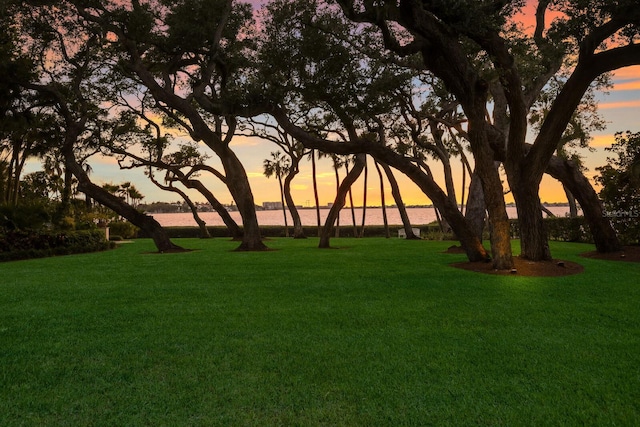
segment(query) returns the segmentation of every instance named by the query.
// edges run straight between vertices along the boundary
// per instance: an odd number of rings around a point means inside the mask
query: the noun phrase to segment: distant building
[[[266,210],[278,210],[282,209],[282,202],[263,202],[263,209]]]

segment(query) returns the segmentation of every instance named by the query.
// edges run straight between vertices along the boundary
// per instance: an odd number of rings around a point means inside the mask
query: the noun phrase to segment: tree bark
[[[548,244],[548,236],[544,222],[541,207],[541,203],[538,194],[538,187],[526,181],[521,182],[517,185],[512,187],[512,192],[516,203],[520,233],[521,257],[533,261],[552,260]]]
[[[341,210],[346,205],[346,198],[351,187],[361,174],[365,165],[365,154],[358,154],[355,158],[354,166],[350,169],[347,175],[340,185],[336,197],[325,222],[321,235],[319,244],[319,248],[330,248],[330,238],[333,226],[337,219]]]
[[[572,218],[576,218],[578,215],[578,209],[576,199],[566,185],[563,184],[563,189],[565,192],[569,206],[569,216]]]
[[[490,147],[486,130],[488,126],[483,117],[479,117],[475,120],[469,119],[469,138],[474,154],[477,174],[481,181],[488,215],[491,247],[494,268],[500,270],[507,270],[513,268],[513,263],[510,236],[510,225],[505,203],[502,183],[494,159],[494,153]]]
[[[242,230],[231,216],[227,210],[219,201],[208,188],[207,188],[198,180],[186,179],[181,181],[186,187],[198,190],[205,198],[210,203],[212,207],[218,214],[229,231],[233,240],[242,240],[243,232]]]
[[[241,245],[235,250],[242,251],[262,251],[267,249],[262,240],[257,217],[253,195],[244,167],[233,151],[228,147],[221,148],[218,144],[215,149],[222,162],[225,172],[226,180],[226,184],[235,202],[242,219],[244,232]],[[213,148],[216,145],[209,145]]]
[[[315,150],[312,150],[311,152],[312,170],[313,186],[315,205],[317,225],[317,234],[319,238],[321,234],[321,222],[319,200],[319,195],[317,181],[317,168],[316,163]]]
[[[340,183],[339,172],[338,168],[334,162],[334,166],[336,185],[336,198],[337,198],[340,191]],[[340,219],[339,212],[342,208],[341,206],[338,211],[338,215],[336,216],[335,223],[336,223],[335,230],[335,237],[338,238],[340,233]],[[323,233],[321,230],[320,237],[321,239],[322,237]],[[325,224],[327,220],[328,219],[325,219]],[[331,211],[333,209],[330,209],[330,213]]]
[[[387,215],[386,208],[385,192],[384,185],[384,180],[380,166],[376,160],[374,163],[379,177],[380,183],[381,200],[381,204],[383,219],[384,229],[386,238],[390,238],[390,232]]]
[[[78,180],[78,189],[99,203],[111,209],[119,215],[125,218],[130,222],[146,232],[153,240],[157,248],[160,253],[168,252],[183,251],[184,249],[172,243],[166,232],[158,222],[152,217],[142,213],[126,203],[121,199],[98,186],[92,183],[81,165],[77,163],[73,154],[72,143],[71,145],[64,148],[65,165]]]
[[[287,212],[287,205],[285,201],[285,191],[282,179],[282,176],[278,173],[277,179],[278,179],[281,198],[281,207],[283,216],[285,232],[285,237],[289,237],[288,220],[286,210]]]
[[[285,198],[287,207],[290,212],[292,217],[294,230],[293,231],[293,239],[306,239],[302,223],[298,210],[295,205],[291,192],[291,185],[292,181],[299,171],[297,164],[291,167],[290,171],[285,178],[284,183],[284,198]]]
[[[201,238],[210,238],[211,236],[206,225],[206,221],[202,220],[198,213],[196,205],[193,203],[189,197],[184,197],[187,195],[183,193],[183,198],[189,207],[196,222],[199,228]]]
[[[273,107],[269,111],[285,130],[308,148],[320,149],[324,151],[339,154],[367,153],[383,165],[389,165],[401,171],[410,179],[431,199],[448,221],[453,231],[458,238],[470,261],[487,261],[489,257],[481,242],[475,235],[460,212],[457,205],[453,203],[432,178],[428,176],[408,158],[383,145],[374,144],[364,141],[351,141],[347,143],[342,143],[330,141],[311,135],[291,122],[284,111]]]
[[[149,171],[148,175],[151,181],[159,188],[165,191],[175,192],[180,195],[189,207],[196,222],[199,228],[201,238],[210,238],[211,236],[206,226],[206,222],[202,220],[198,213],[196,205],[192,201],[185,192],[173,186],[162,185],[156,180],[151,171]]]
[[[358,236],[358,231],[355,213],[355,210],[353,200],[352,186],[350,185],[348,189],[348,194],[350,206],[350,211],[352,220],[353,232],[353,236],[356,237]],[[344,165],[345,165],[346,173],[348,175],[350,170],[349,167],[349,163],[347,160]]]
[[[484,200],[484,195],[481,181],[477,174],[474,172],[471,177],[465,213],[465,217],[473,231],[481,242],[483,239],[483,232],[485,227],[486,217],[486,208]]]
[[[358,237],[362,238],[364,237],[366,220],[367,196],[368,174],[368,166],[366,160],[366,156],[365,156],[364,179],[363,197],[362,218],[361,227],[360,232]]]
[[[604,210],[601,202],[597,194],[586,177],[582,174],[577,165],[569,160],[564,160],[554,156],[549,163],[546,172],[553,177],[563,183],[571,192],[579,202],[593,238],[597,251],[602,253],[617,252],[623,248],[608,218],[604,217]]]
[[[391,169],[389,166],[383,163],[380,163],[389,181],[392,191],[392,195],[399,212],[405,233],[405,238],[411,240],[415,240],[419,239],[419,236],[414,236],[413,229],[411,225],[405,205],[400,192],[399,186]]]

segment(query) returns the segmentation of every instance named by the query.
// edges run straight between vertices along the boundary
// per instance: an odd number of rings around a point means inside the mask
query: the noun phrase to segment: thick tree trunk
[[[80,180],[78,186],[79,190],[88,195],[99,203],[111,209],[124,218],[141,229],[152,238],[159,252],[163,253],[168,252],[182,251],[182,248],[172,243],[165,231],[157,221],[152,217],[142,213],[115,196],[98,186],[88,181]]]
[[[365,165],[365,155],[363,154],[356,155],[354,165],[340,185],[333,204],[327,217],[320,237],[319,248],[330,248],[330,237],[332,232],[333,226],[337,219],[341,210],[346,205],[346,198],[351,187],[361,174]]]
[[[484,200],[484,195],[481,181],[477,174],[472,173],[465,213],[465,217],[474,233],[481,242],[483,239],[483,235],[486,219],[486,208]]]
[[[244,251],[257,251],[268,250],[262,241],[252,191],[244,167],[233,151],[226,146],[223,150],[218,146],[216,151],[222,162],[225,172],[226,180],[226,184],[235,202],[242,219],[244,232],[241,245],[235,250]]]
[[[297,165],[291,168],[291,172],[285,177],[284,184],[284,195],[288,209],[289,210],[293,220],[293,228],[294,226],[293,235],[293,239],[305,239],[306,237],[304,233],[302,222],[298,211],[295,205],[293,198],[291,194],[291,183],[294,178],[298,173],[298,169]]]
[[[588,180],[574,163],[569,160],[564,160],[554,156],[549,163],[546,172],[561,182],[567,187],[576,198],[582,208],[584,217],[588,224],[597,250],[604,253],[620,251],[622,247],[615,231],[611,225],[609,219],[604,216],[603,207],[595,191]]]
[[[513,195],[516,203],[520,233],[521,257],[533,261],[538,261],[551,260],[551,255],[548,244],[548,235],[544,224],[540,200],[538,194],[538,187],[524,180],[520,180],[519,184],[512,187]]]
[[[21,146],[20,141],[16,141],[13,145],[12,157],[8,167],[9,171],[8,175],[9,175],[8,187],[9,189],[9,203],[13,205],[17,205],[19,197],[20,181],[21,170],[20,165],[20,158]]]
[[[172,243],[166,232],[158,222],[152,217],[142,213],[125,202],[121,199],[102,188],[92,183],[88,175],[82,167],[76,160],[74,155],[73,148],[75,142],[82,129],[74,129],[70,127],[67,132],[62,152],[65,160],[65,167],[78,181],[78,190],[84,193],[102,205],[111,209],[119,215],[125,218],[130,222],[146,232],[153,240],[159,252],[167,252],[184,251],[184,249]]]
[[[481,143],[476,146],[474,153],[476,161],[476,171],[481,180],[488,216],[491,247],[494,268],[500,270],[507,270],[513,268],[513,263],[510,236],[510,225],[505,203],[502,183],[493,159],[493,152],[488,148],[488,144]],[[476,138],[486,138],[486,135],[482,134],[472,136],[471,139]]]

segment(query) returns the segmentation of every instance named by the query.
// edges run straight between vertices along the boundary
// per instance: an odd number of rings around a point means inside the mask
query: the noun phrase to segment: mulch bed
[[[511,271],[507,270],[497,270],[493,268],[492,262],[462,262],[450,264],[451,266],[470,271],[489,274],[513,276],[528,276],[547,277],[562,276],[578,274],[584,271],[584,267],[578,263],[567,261],[558,260],[533,262],[516,256],[517,257],[513,257],[514,267]]]
[[[615,261],[636,262],[640,262],[640,246],[625,246],[622,251],[618,252],[608,253],[601,253],[594,251],[581,254],[582,257],[596,259]]]
[[[510,271],[500,270],[494,269],[491,262],[484,263],[472,262],[460,262],[451,264],[451,266],[458,268],[481,273],[501,275],[510,275],[548,277],[572,275],[581,273],[585,270],[583,266],[575,262],[560,260],[534,262],[515,256],[517,257],[513,257],[514,265],[514,269]],[[640,263],[640,246],[626,246],[623,251],[619,252],[603,254],[595,251],[582,254],[580,255],[587,258],[615,261],[636,262]],[[445,253],[465,253],[460,246],[452,246],[445,251]]]

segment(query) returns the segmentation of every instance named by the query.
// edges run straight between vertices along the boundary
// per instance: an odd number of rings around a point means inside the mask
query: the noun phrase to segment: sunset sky
[[[614,134],[619,131],[640,131],[640,65],[617,71],[614,77],[614,88],[607,94],[598,94],[600,113],[607,122],[607,129],[594,135],[591,145],[595,151],[582,150],[589,178],[597,173],[594,168],[604,165],[608,154],[605,150],[614,140]],[[256,203],[261,204],[267,201],[276,201],[280,199],[277,179],[266,179],[263,174],[263,160],[270,157],[270,152],[279,149],[274,144],[255,139],[236,137],[232,143],[232,147],[244,164],[250,180]],[[110,183],[118,184],[130,180],[145,196],[143,202],[162,201],[176,201],[180,198],[176,194],[160,191],[139,171],[120,170],[112,159],[102,158],[89,160],[93,168],[92,177],[97,184]],[[314,206],[311,167],[310,162],[302,162],[300,173],[293,182],[293,196],[297,205]],[[318,178],[321,206],[332,202],[335,195],[335,175],[330,161],[325,159],[318,162]],[[431,204],[430,200],[412,183],[398,172],[396,176],[401,184],[403,199],[407,205]],[[560,185],[552,178],[544,178],[540,192],[541,200],[547,202],[562,202],[566,200]],[[380,185],[372,160],[369,160],[368,205],[380,205]],[[224,185],[215,179],[202,176],[201,178],[223,204],[227,204],[233,202]],[[354,186],[354,205],[362,205],[363,182],[362,177]],[[456,181],[458,198],[460,198],[461,172],[459,161],[454,159],[453,164]],[[431,165],[433,173],[441,176],[441,168],[433,161]],[[387,205],[393,203],[389,188],[385,181]],[[26,173],[39,169],[39,165],[31,162]],[[195,201],[204,201],[203,197],[196,193],[189,193]],[[344,178],[344,171],[339,172]],[[212,165],[216,163],[212,158]]]

